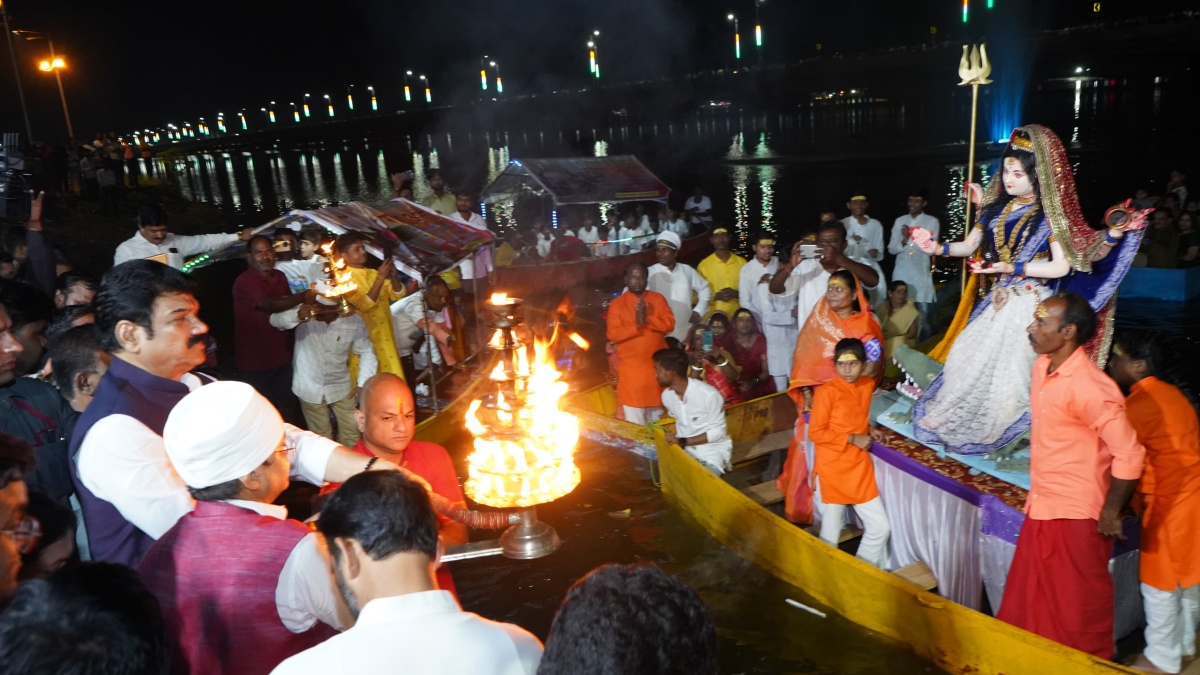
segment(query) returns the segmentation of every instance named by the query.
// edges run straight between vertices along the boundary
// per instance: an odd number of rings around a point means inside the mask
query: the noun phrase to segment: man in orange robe
[[[622,407],[625,421],[640,424],[657,420],[662,415],[661,402],[662,389],[655,380],[653,353],[667,347],[665,336],[674,329],[675,319],[665,297],[658,293],[646,290],[648,275],[646,266],[640,263],[632,263],[626,268],[624,280],[628,290],[610,304],[607,321],[607,339],[615,344],[617,359],[617,404]]]
[[[1179,673],[1183,657],[1196,655],[1195,640],[1200,603],[1200,425],[1195,408],[1182,391],[1165,380],[1171,380],[1163,354],[1169,352],[1160,334],[1122,336],[1114,347],[1108,367],[1113,378],[1128,394],[1126,409],[1129,420],[1146,450],[1145,467],[1134,498],[1142,517],[1139,574],[1147,623],[1145,652],[1131,665],[1147,672]]]
[[[820,510],[821,517],[820,538],[834,546],[838,545],[846,507],[852,504],[865,526],[857,557],[879,568],[885,568],[887,563],[887,544],[890,534],[890,525],[878,490],[872,461],[868,449],[871,443],[869,416],[871,398],[875,388],[875,380],[862,374],[868,358],[863,343],[854,337],[837,342],[833,359],[838,376],[816,389],[809,426],[809,439],[814,443],[814,464],[813,473],[821,503]]]

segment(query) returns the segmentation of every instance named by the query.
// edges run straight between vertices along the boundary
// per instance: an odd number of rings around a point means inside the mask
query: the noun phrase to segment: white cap
[[[678,234],[668,230],[658,233],[656,244],[661,245],[668,246],[676,250],[679,250],[681,246],[681,240]]]
[[[242,382],[222,381],[202,386],[185,396],[172,410],[164,427],[163,436],[166,451],[176,471],[187,485],[194,488],[205,488],[246,476],[267,460],[277,449],[284,435],[283,421],[275,408],[251,386]]]

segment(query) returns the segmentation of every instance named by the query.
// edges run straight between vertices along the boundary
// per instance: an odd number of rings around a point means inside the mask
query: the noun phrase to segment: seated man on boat
[[[675,420],[675,433],[667,435],[667,442],[679,445],[708,470],[718,476],[729,470],[732,451],[732,441],[727,432],[723,397],[717,389],[702,381],[688,377],[689,359],[684,351],[677,349],[663,349],[653,354],[655,378],[659,386],[663,387],[662,402],[669,416]]]
[[[1146,648],[1131,667],[1149,672],[1180,673],[1184,658],[1196,656],[1197,613],[1200,609],[1200,491],[1200,428],[1194,400],[1185,393],[1187,386],[1179,371],[1180,355],[1189,353],[1159,332],[1131,333],[1117,336],[1108,365],[1108,372],[1127,395],[1126,404],[1129,420],[1146,450],[1145,465],[1134,499],[1135,509],[1141,513],[1139,576],[1146,620]]]
[[[1132,495],[1143,470],[1145,452],[1126,416],[1125,400],[1117,386],[1089,358],[1083,347],[1097,331],[1097,316],[1086,300],[1075,293],[1063,292],[1039,301],[1027,331],[1034,351],[1038,354],[1033,366],[1029,400],[1032,413],[1030,487],[1025,507],[1026,517],[1021,528],[997,618],[1066,645],[1107,660],[1113,656],[1114,584],[1108,568],[1114,539],[1124,539],[1120,511]]]
[[[655,565],[609,565],[596,568],[574,584],[568,591],[552,623],[544,654],[538,669],[539,675],[600,675],[608,673],[686,673],[690,675],[717,675],[717,633],[703,601],[693,589]]]
[[[625,270],[626,291],[610,303],[607,319],[607,339],[614,345],[617,362],[615,370],[617,404],[625,420],[637,424],[656,421],[662,415],[660,391],[653,376],[653,354],[667,347],[665,336],[673,330],[675,319],[666,300],[660,293],[647,290],[647,267],[639,262],[629,263]]]
[[[808,435],[814,446],[813,478],[821,515],[820,538],[835,547],[839,544],[846,506],[853,506],[855,514],[864,522],[864,531],[856,557],[876,567],[887,568],[887,545],[890,534],[890,525],[876,482],[874,468],[869,452],[873,433],[879,434],[869,426],[870,402],[875,389],[874,379],[865,375],[867,355],[863,342],[856,338],[844,338],[835,345],[833,359],[837,377],[817,388],[814,396]]]

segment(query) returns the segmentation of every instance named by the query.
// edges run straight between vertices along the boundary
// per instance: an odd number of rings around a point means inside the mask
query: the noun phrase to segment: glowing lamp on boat
[[[531,359],[530,346],[513,334],[521,322],[521,300],[496,293],[484,304],[496,330],[488,346],[497,354],[496,365],[487,377],[494,386],[492,395],[471,402],[464,421],[473,438],[473,451],[468,457],[468,478],[463,489],[474,502],[498,508],[515,508],[520,522],[506,530],[499,539],[505,556],[524,559],[540,557],[557,549],[561,541],[551,526],[537,520],[535,506],[561,498],[577,487],[582,476],[573,459],[579,436],[579,420],[561,408],[569,387],[556,367],[552,347],[553,341],[534,340]]]
[[[357,290],[357,286],[352,280],[350,272],[344,258],[332,256],[332,245],[327,243],[322,247],[321,251],[329,260],[325,267],[326,279],[319,280],[316,284],[316,289],[318,296],[318,301],[324,304],[337,304],[339,308],[339,315],[346,316],[353,313],[353,308],[348,301],[347,296]]]

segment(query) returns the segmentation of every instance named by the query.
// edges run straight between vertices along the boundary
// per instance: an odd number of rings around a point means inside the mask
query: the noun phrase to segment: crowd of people
[[[1153,198],[1147,189],[1138,189],[1134,203],[1139,208],[1155,208],[1150,225],[1147,229],[1136,265],[1157,268],[1187,268],[1200,265],[1200,230],[1197,225],[1200,214],[1200,196],[1193,192],[1190,196],[1183,168],[1174,168],[1169,172],[1165,194]]]

